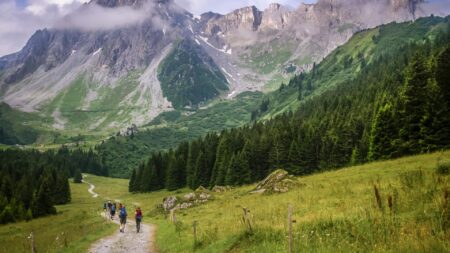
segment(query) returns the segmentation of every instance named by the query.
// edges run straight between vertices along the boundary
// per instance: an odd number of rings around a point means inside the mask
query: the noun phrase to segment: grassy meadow
[[[99,199],[95,199],[87,192],[88,186],[85,184],[75,184],[71,183],[72,201],[69,205],[57,206],[58,215],[35,219],[33,221],[2,225],[0,227],[0,252],[10,253],[31,251],[31,242],[29,238],[31,231],[34,231],[35,237],[35,243],[37,252],[71,252],[75,253],[87,251],[90,245],[97,240],[112,233],[116,230],[116,226],[106,222],[99,214],[101,207]]]
[[[446,151],[351,167],[298,178],[299,185],[288,193],[271,195],[249,194],[255,185],[244,186],[225,193],[213,193],[215,200],[189,209],[176,211],[176,224],[169,222],[166,215],[156,207],[166,195],[183,195],[190,191],[185,189],[174,192],[161,191],[152,193],[128,194],[128,180],[97,177],[90,175],[85,179],[96,186],[95,191],[100,194],[99,198],[93,199],[87,191],[88,186],[71,184],[72,204],[58,207],[58,215],[15,224],[0,226],[0,252],[27,252],[30,244],[27,238],[31,230],[35,231],[38,252],[83,252],[97,239],[114,232],[117,227],[104,221],[99,215],[103,201],[109,199],[123,202],[131,213],[133,206],[140,205],[144,212],[144,222],[157,224],[157,245],[160,253],[193,252],[288,252],[287,213],[289,204],[293,204],[294,226],[294,252],[450,252],[450,221],[448,187],[450,182],[448,173],[437,173],[437,165],[450,161],[450,151]],[[249,233],[242,221],[244,207],[249,209],[254,232]],[[63,232],[67,233],[68,246],[56,239]],[[194,246],[192,223],[197,222],[197,242]]]
[[[157,220],[158,228],[157,241],[161,252],[190,252],[194,250],[192,230],[193,221],[198,221],[199,240],[195,248],[195,252],[288,252],[287,219],[288,205],[292,203],[294,211],[294,252],[450,252],[450,219],[448,189],[450,176],[436,173],[437,162],[450,161],[450,151],[427,155],[423,155],[390,161],[374,163],[298,178],[300,184],[298,188],[284,194],[270,195],[255,195],[247,193],[255,186],[242,187],[223,194],[215,194],[216,200],[188,210],[177,211],[177,225],[172,225],[163,220]],[[251,211],[253,226],[253,233],[248,233],[242,221],[243,206]]]

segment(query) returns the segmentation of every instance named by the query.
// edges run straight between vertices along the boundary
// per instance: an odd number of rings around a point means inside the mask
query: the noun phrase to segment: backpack
[[[137,211],[136,215],[136,219],[138,219],[140,221],[142,218],[142,212],[141,211]]]
[[[125,208],[122,208],[120,211],[120,216],[122,217],[126,217],[127,215]]]
[[[113,205],[112,204],[111,210],[114,211],[115,211],[115,208],[117,208]]]

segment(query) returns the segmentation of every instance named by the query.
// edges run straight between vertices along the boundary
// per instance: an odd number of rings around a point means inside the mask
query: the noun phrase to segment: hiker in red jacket
[[[140,208],[141,207],[138,207],[135,212],[135,216],[136,224],[137,233],[141,232],[140,231],[140,224],[142,220],[143,214],[142,216],[142,212]]]

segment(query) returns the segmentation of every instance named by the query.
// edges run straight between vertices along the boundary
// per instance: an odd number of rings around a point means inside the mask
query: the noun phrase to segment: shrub
[[[438,164],[436,168],[436,173],[442,175],[449,175],[450,169],[450,161],[446,161],[444,162],[438,162]]]

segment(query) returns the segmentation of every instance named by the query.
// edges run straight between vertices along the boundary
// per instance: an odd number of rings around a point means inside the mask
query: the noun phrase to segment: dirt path
[[[87,184],[90,185],[90,189],[89,187],[88,191],[92,196],[93,198],[97,198],[98,196],[98,194],[94,192],[95,187],[96,186],[84,180],[85,177],[86,179],[87,175],[83,175],[83,177],[82,182]]]
[[[112,221],[117,224],[117,231],[115,234],[97,241],[94,245],[91,246],[89,253],[119,253],[123,252],[142,253],[156,252],[152,250],[154,247],[154,239],[153,241],[154,229],[155,229],[153,225],[141,224],[141,229],[140,233],[136,233],[136,229],[134,221],[127,221],[127,225],[124,233],[119,233],[119,222],[117,216],[116,219]],[[104,214],[102,216],[106,218]]]
[[[136,228],[134,220],[129,220],[128,218],[124,234],[119,231],[119,221],[117,215],[114,220],[110,220],[109,216],[102,211],[101,216],[108,220],[117,224],[117,232],[114,234],[105,238],[101,239],[92,245],[88,252],[91,253],[140,253],[155,253],[154,239],[155,229],[155,225],[141,224],[141,229],[139,233],[136,232]],[[83,179],[83,182],[90,185],[89,192],[96,199],[99,195],[93,191],[96,186],[88,182]],[[128,215],[131,219],[133,216],[133,210],[127,210],[129,214]],[[83,176],[84,179],[87,176]]]

